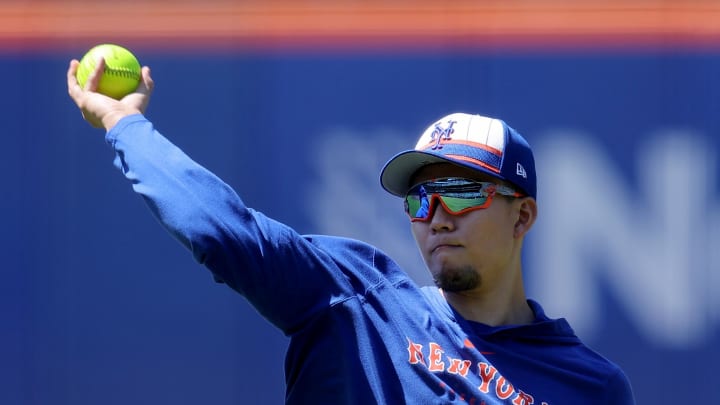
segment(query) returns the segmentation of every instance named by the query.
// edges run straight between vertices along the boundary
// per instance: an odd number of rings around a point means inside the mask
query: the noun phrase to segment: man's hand
[[[76,73],[79,61],[72,59],[67,72],[68,92],[70,96],[80,109],[85,120],[94,127],[109,130],[123,117],[134,114],[143,114],[147,108],[154,87],[154,83],[150,75],[150,70],[147,66],[142,68],[142,75],[140,83],[135,91],[119,100],[106,96],[97,92],[97,87],[105,66],[104,59],[99,60],[95,70],[88,78],[84,89],[80,86],[76,78]]]

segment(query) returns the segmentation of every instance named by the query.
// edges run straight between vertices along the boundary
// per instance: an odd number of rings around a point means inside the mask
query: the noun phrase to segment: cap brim
[[[388,161],[382,170],[380,178],[382,187],[387,191],[392,194],[400,197],[404,197],[410,186],[410,180],[417,170],[429,164],[446,162],[484,172],[494,177],[501,177],[496,173],[490,172],[474,165],[464,164],[456,160],[427,152],[413,150],[410,150],[399,153]]]

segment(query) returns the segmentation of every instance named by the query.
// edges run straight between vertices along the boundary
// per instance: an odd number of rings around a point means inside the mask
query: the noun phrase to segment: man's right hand
[[[91,73],[84,88],[79,85],[76,77],[79,61],[72,59],[67,72],[68,93],[81,111],[84,119],[94,127],[109,130],[121,119],[126,116],[136,114],[145,114],[154,86],[149,67],[142,67],[141,80],[136,90],[119,100],[106,96],[97,92],[97,87],[105,66],[105,61],[102,59],[98,61],[95,71]]]

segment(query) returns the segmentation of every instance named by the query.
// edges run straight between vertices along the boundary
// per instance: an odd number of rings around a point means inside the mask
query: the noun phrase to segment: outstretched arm
[[[115,150],[115,164],[132,184],[133,189],[144,199],[153,214],[172,235],[191,251],[196,260],[209,268],[215,276],[245,296],[265,316],[284,331],[288,331],[318,310],[328,306],[330,296],[339,297],[346,295],[338,290],[343,279],[333,257],[291,229],[247,207],[233,189],[208,170],[197,163],[158,132],[142,114],[147,107],[153,87],[149,69],[143,67],[143,79],[135,92],[118,101],[95,92],[103,67],[101,62],[82,89],[74,76],[79,62],[72,60],[67,73],[68,91],[86,119],[92,126],[107,129],[105,139]]]

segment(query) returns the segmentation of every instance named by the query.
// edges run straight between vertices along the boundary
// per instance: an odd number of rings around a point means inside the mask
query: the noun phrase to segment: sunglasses
[[[471,211],[489,207],[495,195],[498,194],[513,197],[520,197],[524,195],[509,187],[489,182],[484,182],[461,178],[443,178],[414,185],[408,192],[404,201],[405,211],[412,221],[428,221],[431,215],[433,202],[439,202],[448,214],[461,215]]]

